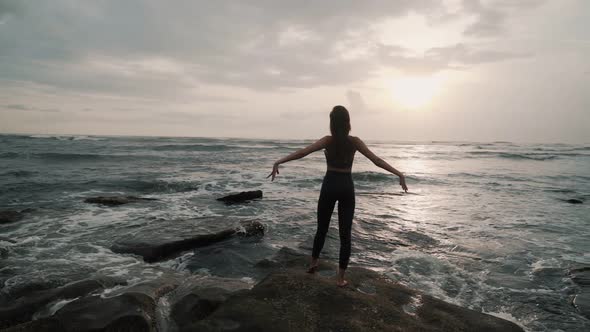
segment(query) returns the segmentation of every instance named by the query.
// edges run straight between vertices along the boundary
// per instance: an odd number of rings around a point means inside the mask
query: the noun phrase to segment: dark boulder
[[[55,303],[55,299],[67,298],[71,300],[54,310],[37,311],[33,321],[28,320],[7,330],[12,332],[21,331],[33,332],[42,331],[87,332],[106,331],[148,332],[156,331],[156,309],[159,298],[173,290],[182,282],[176,275],[165,275],[159,279],[145,282],[133,286],[111,291],[106,297],[94,292],[85,292],[62,294],[54,294],[52,303],[45,305],[45,309]],[[83,284],[90,285],[86,280]],[[73,299],[69,297],[76,295]]]
[[[47,332],[66,331],[64,326],[56,319],[49,318],[47,319],[34,320],[28,322],[13,326],[9,328],[1,330],[3,332]]]
[[[182,331],[187,327],[207,317],[213,312],[232,295],[238,292],[250,289],[252,285],[246,282],[239,280],[226,278],[212,277],[207,277],[191,284],[191,286],[184,289],[181,287],[171,294],[169,302],[173,303],[171,313],[171,317],[175,325]]]
[[[221,201],[227,204],[234,204],[243,202],[254,199],[261,198],[262,198],[263,194],[261,190],[257,190],[255,191],[247,191],[234,194],[219,198],[216,200]]]
[[[133,293],[129,292],[115,297],[105,298],[98,296],[94,296],[86,297],[71,303],[58,311],[56,317],[65,328],[65,331],[136,331],[141,332],[155,331],[154,321],[155,311],[155,304],[154,299],[147,295],[139,293]]]
[[[117,206],[126,204],[130,203],[146,201],[153,201],[157,199],[151,198],[147,198],[132,196],[99,196],[97,197],[91,197],[84,200],[85,203],[90,203],[103,205],[110,206]]]
[[[577,199],[568,199],[564,201],[571,204],[583,204],[583,200]]]
[[[1,299],[0,306],[0,328],[7,327],[32,320],[34,314],[49,304],[58,300],[73,299],[107,287],[116,283],[122,283],[122,281],[115,281],[111,279],[98,280],[90,279],[74,282],[57,288],[40,290],[29,292],[19,291],[18,297],[12,296],[5,296]]]
[[[239,227],[223,230],[216,233],[208,234],[196,235],[189,238],[160,243],[156,240],[148,242],[142,241],[137,242],[124,239],[115,243],[111,248],[112,251],[118,253],[129,253],[139,255],[147,262],[155,262],[167,259],[181,252],[210,245],[237,236],[260,236],[264,234],[264,226],[260,223],[256,221],[249,221],[247,222],[242,222]]]
[[[0,213],[0,224],[4,224],[13,223],[22,219],[24,215],[23,214],[22,212],[11,210],[1,210]]]

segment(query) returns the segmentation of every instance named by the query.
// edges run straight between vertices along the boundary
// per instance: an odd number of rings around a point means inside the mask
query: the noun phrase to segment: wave
[[[134,160],[138,158],[151,157],[149,156],[125,155],[103,154],[89,154],[67,153],[50,152],[42,153],[28,153],[30,152],[23,153],[9,152],[7,153],[0,154],[0,159],[16,159],[20,158],[25,159],[30,159],[35,158],[53,162],[76,161],[86,161],[109,160]]]
[[[487,151],[471,151],[466,153],[470,155],[479,156],[485,156],[501,158],[508,159],[515,159],[538,160],[540,161],[557,159],[561,156],[576,156],[580,154],[557,154],[535,153],[511,153],[507,152]]]
[[[200,144],[169,144],[165,145],[160,145],[151,147],[147,147],[151,150],[160,151],[209,151],[213,152],[218,151],[226,151],[235,148],[229,145],[218,144],[220,145]]]
[[[42,139],[50,139],[62,141],[74,141],[81,140],[100,141],[105,139],[103,138],[95,137],[91,136],[79,135],[49,135],[40,134],[36,135],[31,135],[27,137],[29,138]]]
[[[519,154],[515,153],[507,153],[501,152],[503,153],[498,153],[499,158],[514,159],[521,159],[538,160],[542,161],[543,160],[551,160],[559,158],[557,155],[536,154],[532,153]]]
[[[230,144],[168,144],[155,146],[149,148],[150,150],[161,151],[197,151],[214,152],[223,151],[238,150],[242,149],[243,150],[250,149],[254,150],[261,149],[287,149],[290,147],[278,146],[274,145],[252,144],[238,144],[234,145]]]
[[[0,158],[7,159],[11,159],[18,158],[19,156],[19,154],[14,152],[6,152],[8,153],[4,153],[0,154]]]
[[[363,172],[353,173],[352,176],[354,181],[371,182],[376,182],[391,181],[394,177],[390,174],[377,172],[365,171],[367,172]]]
[[[14,171],[8,171],[0,174],[0,176],[5,176],[24,177],[29,177],[35,174],[37,174],[37,172],[28,171],[22,170],[18,170]]]
[[[353,180],[356,182],[367,182],[371,183],[376,182],[393,182],[397,184],[398,180],[397,176],[387,173],[374,172],[370,171],[363,172],[353,173]],[[428,177],[412,175],[406,175],[407,182],[410,184],[412,183],[437,184],[444,183],[441,179],[432,178]]]
[[[127,180],[125,181],[115,181],[111,183],[107,183],[106,185],[115,189],[118,188],[123,188],[134,191],[140,192],[145,194],[150,193],[169,193],[186,192],[198,190],[200,186],[200,183],[198,183],[187,181],[170,182],[159,180],[152,181],[138,180]]]
[[[93,161],[108,158],[128,157],[126,156],[109,155],[91,154],[87,154],[65,153],[37,153],[30,156],[50,161]]]

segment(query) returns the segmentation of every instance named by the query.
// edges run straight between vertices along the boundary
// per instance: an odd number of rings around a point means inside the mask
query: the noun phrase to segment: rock
[[[581,267],[569,271],[569,274],[572,280],[581,287],[580,293],[576,294],[572,302],[574,306],[581,314],[590,319],[590,267]]]
[[[232,295],[240,291],[247,290],[251,288],[250,284],[244,281],[226,278],[210,277],[205,278],[192,283],[188,289],[182,290],[181,287],[175,291],[169,302],[174,303],[171,312],[171,316],[176,326],[180,328],[189,326],[208,316]]]
[[[144,282],[122,290],[113,292],[106,298],[99,296],[90,295],[67,304],[52,317],[64,326],[64,331],[80,332],[101,331],[152,332],[156,332],[156,306],[160,298],[176,288],[180,283],[180,278],[167,274],[159,279]]]
[[[590,286],[590,267],[582,267],[580,268],[576,268],[569,271],[569,274],[572,280],[579,285],[584,286]]]
[[[322,262],[319,271],[315,276],[304,273],[309,257],[295,254],[292,250],[281,250],[275,259],[263,261],[257,265],[262,268],[271,269],[271,273],[249,291],[242,291],[233,294],[222,303],[219,294],[212,294],[213,300],[205,301],[205,297],[189,299],[177,305],[187,312],[186,306],[194,305],[192,321],[187,325],[178,324],[181,331],[400,331],[524,331],[515,324],[496,317],[453,305],[395,283],[378,273],[362,268],[348,268],[347,277],[350,285],[346,288],[338,288],[332,276],[326,277],[322,275],[322,270],[336,270],[336,265]]]
[[[84,202],[89,203],[99,204],[109,206],[116,206],[131,203],[145,201],[153,201],[157,199],[151,198],[147,198],[132,196],[99,196],[97,197],[91,197],[84,200]]]
[[[131,287],[112,291],[105,297],[98,294],[81,294],[52,311],[47,309],[48,315],[35,315],[36,320],[31,321],[12,327],[7,331],[29,331],[33,332],[42,331],[88,332],[101,331],[110,331],[149,332],[156,331],[156,304],[160,297],[175,289],[180,283],[180,278],[174,275],[165,275],[158,279],[138,284]],[[61,298],[61,296],[54,296],[54,298]]]
[[[564,201],[571,204],[583,204],[583,201],[579,199],[568,199]]]
[[[255,191],[251,191],[241,192],[237,194],[230,195],[220,198],[216,199],[219,201],[223,201],[227,204],[232,204],[239,203],[254,199],[261,198],[262,198],[263,194],[261,190],[257,190]]]
[[[27,293],[21,291],[18,297],[11,296],[3,297],[0,306],[0,328],[2,328],[18,324],[31,320],[34,314],[48,304],[57,300],[72,299],[85,295],[96,290],[102,289],[114,282],[110,279],[98,280],[89,279],[71,283],[58,288],[35,291]]]
[[[48,332],[65,331],[65,327],[60,324],[58,320],[52,319],[42,319],[38,320],[31,321],[11,327],[7,329],[1,330],[4,332]]]
[[[139,293],[133,293],[129,292],[115,297],[107,298],[102,298],[98,296],[87,297],[71,303],[58,311],[55,318],[64,326],[66,331],[101,331],[105,330],[112,331],[155,331],[155,326],[153,325],[155,314],[155,303],[154,299],[147,295]]]
[[[575,296],[572,303],[577,310],[584,316],[589,319],[590,319],[590,289],[585,289],[580,293],[576,295]]]
[[[213,244],[222,241],[226,240],[234,236],[260,236],[264,234],[264,226],[260,223],[256,221],[251,221],[247,222],[242,222],[239,227],[220,231],[216,233],[199,235],[184,239],[161,243],[155,242],[145,242],[143,241],[137,242],[126,240],[115,243],[111,248],[112,251],[118,253],[129,253],[139,255],[147,262],[155,262],[163,260],[184,251]]]
[[[13,223],[22,219],[24,215],[21,212],[12,210],[1,210],[0,213],[0,224],[2,224]]]

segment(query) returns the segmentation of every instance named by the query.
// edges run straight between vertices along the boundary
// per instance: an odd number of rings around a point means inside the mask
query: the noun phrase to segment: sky
[[[590,0],[359,0],[285,1],[281,0],[203,1],[175,0],[0,0],[0,133],[278,138],[283,139],[313,139],[329,134],[329,112],[334,105],[345,105],[351,113],[352,134],[368,140],[424,141],[488,141],[590,143]]]

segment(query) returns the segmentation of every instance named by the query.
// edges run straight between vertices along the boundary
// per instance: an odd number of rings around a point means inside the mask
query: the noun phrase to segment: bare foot
[[[319,260],[318,258],[314,258],[312,257],[311,261],[310,266],[306,272],[312,274],[316,272],[319,266]]]
[[[348,281],[343,279],[342,280],[338,280],[337,282],[337,286],[340,287],[346,287],[348,285]]]
[[[318,267],[317,265],[315,266],[310,266],[306,272],[312,274],[313,274],[317,271]]]

